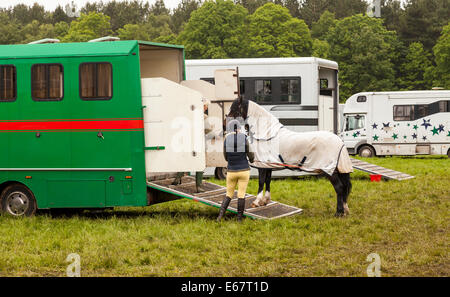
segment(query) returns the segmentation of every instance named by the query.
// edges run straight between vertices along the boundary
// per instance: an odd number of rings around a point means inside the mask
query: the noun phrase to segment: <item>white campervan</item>
[[[387,155],[414,155],[419,154],[450,155],[450,90],[440,90],[438,91],[414,91],[392,92],[366,92],[353,95],[346,101],[343,113],[344,119],[340,135],[351,154],[358,154],[364,157]]]
[[[255,101],[276,116],[285,127],[298,132],[325,130],[337,133],[339,125],[338,103],[338,64],[333,61],[312,57],[295,57],[293,58],[259,58],[237,59],[216,59],[186,60],[186,80],[204,80],[214,84],[214,71],[220,69],[238,69],[240,82],[240,93],[246,99]]]
[[[239,90],[243,98],[254,101],[276,116],[285,127],[291,130],[300,132],[324,130],[338,133],[340,119],[338,91],[338,64],[333,61],[312,57],[296,57],[292,58],[259,58],[237,59],[216,59],[186,60],[186,80],[203,80],[214,84],[214,74],[217,69],[238,69],[239,75]],[[284,176],[301,175],[296,171],[284,170],[273,174],[276,176]],[[222,105],[222,114],[226,114],[231,103],[222,102],[214,102]],[[215,176],[222,179],[225,174],[222,167],[216,167]],[[252,175],[256,175],[256,171],[252,169]]]

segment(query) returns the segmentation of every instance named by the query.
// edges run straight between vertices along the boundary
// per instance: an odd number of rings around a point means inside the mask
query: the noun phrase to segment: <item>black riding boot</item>
[[[218,222],[221,221],[222,217],[224,216],[227,209],[231,200],[231,198],[229,197],[225,197],[222,202],[217,219]]]
[[[238,204],[237,213],[237,217],[238,221],[242,221],[244,211],[245,207],[245,198],[238,198]]]

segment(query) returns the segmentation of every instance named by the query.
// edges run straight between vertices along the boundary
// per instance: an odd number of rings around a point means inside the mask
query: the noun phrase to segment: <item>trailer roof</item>
[[[313,57],[289,57],[285,58],[248,58],[226,59],[208,59],[186,60],[186,66],[208,66],[212,65],[217,66],[249,65],[255,65],[262,64],[266,65],[283,64],[310,64],[314,63],[321,67],[334,69],[338,70],[338,64],[337,62],[325,59]]]
[[[116,41],[94,42],[64,43],[32,44],[0,45],[0,59],[13,59],[36,58],[76,57],[87,56],[112,56],[129,55],[138,44],[142,46],[172,48],[183,49],[183,46],[158,43],[145,41],[129,40],[125,41]]]
[[[450,95],[450,90],[417,90],[413,91],[393,91],[371,92],[362,92],[355,94],[351,95],[353,96],[372,95],[388,95],[389,98],[394,99],[410,99],[412,95],[413,96],[418,96],[422,98],[435,97],[449,97]]]

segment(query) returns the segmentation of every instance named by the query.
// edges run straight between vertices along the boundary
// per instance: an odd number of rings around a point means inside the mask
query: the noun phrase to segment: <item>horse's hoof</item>
[[[336,212],[335,215],[335,217],[344,217],[345,216],[345,212]]]

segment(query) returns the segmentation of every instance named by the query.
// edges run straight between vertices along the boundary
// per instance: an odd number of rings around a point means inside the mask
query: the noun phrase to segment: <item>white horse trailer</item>
[[[243,98],[254,101],[276,116],[286,128],[298,132],[317,131],[321,130],[333,132],[337,134],[339,129],[338,64],[333,61],[312,57],[298,57],[296,58],[263,58],[186,60],[186,76],[188,80],[203,80],[214,84],[214,71],[220,69],[238,69],[240,82],[239,89]],[[297,171],[284,170],[279,172],[274,172],[275,176],[279,175],[284,176],[301,175]],[[207,176],[211,173],[210,169],[206,171]],[[256,170],[252,170],[252,175],[256,174]],[[224,177],[219,171],[219,177]]]
[[[343,130],[340,134],[350,154],[358,154],[364,157],[387,155],[446,155],[450,155],[450,90],[441,90],[439,91],[416,91],[394,92],[366,92],[353,95],[346,101],[344,109],[344,121]]]

